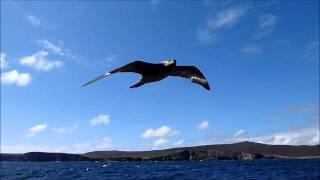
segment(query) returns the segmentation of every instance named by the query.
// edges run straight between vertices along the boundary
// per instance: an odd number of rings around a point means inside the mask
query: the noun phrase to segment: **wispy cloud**
[[[70,147],[68,147],[66,151],[68,152],[77,153],[83,153],[92,151],[111,150],[116,147],[112,144],[112,140],[110,137],[106,136],[104,137],[100,139],[100,138],[93,142],[86,142],[75,144],[74,144]]]
[[[204,130],[208,129],[209,125],[209,122],[208,121],[204,121],[202,122],[198,125],[196,129],[199,130]]]
[[[267,118],[264,120],[264,121],[268,123],[272,123],[279,122],[280,121],[280,117],[276,116],[272,116]]]
[[[179,134],[179,132],[171,129],[169,126],[161,126],[160,128],[154,129],[150,128],[146,130],[145,131],[141,136],[143,138],[160,137],[164,137],[171,136]]]
[[[237,132],[235,132],[234,136],[237,137],[238,137],[244,134],[245,132],[245,130],[243,129],[238,130]]]
[[[268,117],[265,120],[264,118],[264,122],[269,123],[276,123],[286,118],[282,117],[285,116],[295,116],[299,115],[300,116],[304,116],[304,119],[307,120],[316,120],[316,122],[319,118],[319,102],[317,101],[313,101],[315,102],[307,102],[296,105],[293,105],[293,106],[281,109],[281,110],[277,115]]]
[[[241,51],[242,53],[247,54],[252,56],[256,56],[259,55],[263,53],[263,50],[258,46],[253,44],[249,44],[245,46],[241,49]]]
[[[112,55],[105,57],[105,61],[109,63],[111,63],[117,60],[118,55],[116,54],[112,54]]]
[[[37,70],[42,71],[48,71],[54,68],[60,67],[63,63],[60,61],[54,61],[47,59],[48,53],[47,51],[40,51],[32,55],[23,57],[20,60],[20,64],[26,66],[31,67]]]
[[[309,116],[306,117],[307,120],[315,121],[319,123],[320,121],[320,114],[318,114],[320,113]]]
[[[87,152],[91,150],[92,150],[92,144],[88,142],[82,142],[84,143],[73,144],[71,148],[73,151],[73,153],[82,153]]]
[[[98,115],[98,116],[93,118],[90,120],[90,124],[91,126],[95,126],[101,124],[109,124],[111,121],[109,115],[105,114],[100,114],[102,115]]]
[[[41,46],[47,50],[48,50],[56,54],[61,55],[66,55],[65,49],[64,51],[61,47],[60,47],[47,40],[39,40],[38,42]]]
[[[41,24],[41,19],[40,18],[33,15],[26,15],[25,17],[29,22],[35,26],[40,26]]]
[[[72,127],[68,127],[56,128],[57,127],[52,128],[52,130],[58,133],[63,134],[70,134],[74,132],[77,128],[78,127],[75,123]]]
[[[34,126],[30,128],[27,132],[27,137],[33,137],[34,135],[44,131],[45,129],[46,131],[47,125],[48,124],[41,124]]]
[[[117,54],[114,54],[110,55],[104,58],[104,60],[108,66],[109,65],[118,63],[118,55]]]
[[[315,40],[315,41],[310,42],[305,45],[305,49],[304,47],[301,54],[301,58],[307,60],[305,61],[309,63],[314,62],[319,62],[319,57],[320,59],[319,52],[320,51],[319,48],[320,48],[319,44],[319,40]]]
[[[47,51],[52,52],[50,53],[55,54],[61,56],[66,57],[67,60],[78,63],[84,65],[90,65],[83,59],[85,59],[84,57],[76,54],[69,49],[63,46],[63,41],[61,40],[57,41],[60,43],[53,43],[53,42],[46,39],[42,39],[37,41],[38,44]],[[118,55],[113,55],[109,58],[114,58],[115,61]],[[106,59],[111,61],[113,59]],[[58,44],[60,45],[57,45]]]
[[[203,5],[207,7],[212,6],[217,6],[219,5],[224,6],[228,6],[232,4],[236,4],[235,1],[231,0],[218,1],[208,0],[203,0],[202,3],[203,1]]]
[[[159,139],[158,139],[154,141],[152,149],[157,149],[164,145],[165,144],[169,142],[168,140],[161,138]]]
[[[173,144],[173,147],[181,147],[184,143],[184,141],[182,140],[180,140],[176,142]]]
[[[272,14],[264,14],[259,17],[259,22],[258,33],[253,37],[257,39],[258,39],[265,36],[273,31],[277,21],[277,16]]]
[[[162,0],[151,0],[150,3],[152,7],[154,7],[158,5],[158,4],[162,2]]]
[[[7,72],[1,73],[1,83],[4,84],[16,84],[18,86],[24,86],[28,85],[31,81],[31,75],[27,73],[20,73],[16,70],[12,70]]]
[[[9,65],[8,64],[6,60],[6,53],[2,53],[1,51],[0,56],[0,68],[5,68]]]
[[[319,102],[316,102],[312,103],[304,103],[297,106],[291,107],[286,109],[286,112],[291,113],[311,113],[309,112],[314,113],[319,112]]]
[[[112,142],[110,138],[108,137],[104,137],[100,140],[99,141],[97,145],[96,144],[96,149],[99,150],[111,150],[109,149],[113,148],[113,146],[111,142]]]
[[[241,17],[246,13],[247,7],[233,7],[235,8],[230,8],[222,11],[217,14],[216,16],[208,18],[207,22],[205,27],[198,30],[197,35],[197,39],[200,44],[205,43],[211,42],[219,31],[231,28],[232,27],[237,24]]]
[[[231,27],[236,24],[239,20],[240,18],[245,12],[243,8],[230,8],[219,13],[213,18],[209,18],[207,22],[207,27],[208,27],[213,30],[224,28],[226,29]]]

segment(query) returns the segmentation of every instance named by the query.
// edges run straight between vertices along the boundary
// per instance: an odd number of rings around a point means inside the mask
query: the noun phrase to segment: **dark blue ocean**
[[[291,179],[300,179],[304,180],[311,179],[320,180],[320,159],[305,159],[303,160],[271,160],[227,161],[196,161],[174,162],[1,162],[1,179],[75,179],[162,179]]]

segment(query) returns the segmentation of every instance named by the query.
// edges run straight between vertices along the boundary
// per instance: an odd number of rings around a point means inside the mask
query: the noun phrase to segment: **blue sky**
[[[145,150],[206,144],[231,143],[246,140],[272,144],[319,144],[319,1],[300,2],[244,3],[199,1],[195,2],[170,2],[154,1],[119,2],[99,1],[90,2],[78,1],[39,2],[1,1],[1,152],[56,151],[79,153],[96,150]],[[138,75],[131,73],[118,73],[84,88],[79,88],[83,83],[105,72],[134,60],[144,60],[156,63],[168,58],[175,58],[178,65],[195,65],[204,73],[213,90],[209,91],[182,78],[171,77],[156,83],[148,84],[136,89],[128,87],[137,81]]]

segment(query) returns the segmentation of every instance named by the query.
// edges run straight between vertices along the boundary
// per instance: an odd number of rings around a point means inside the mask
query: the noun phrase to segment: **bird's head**
[[[176,60],[174,59],[169,59],[171,60],[162,61],[161,63],[168,67],[169,66],[175,66],[176,64]]]
[[[174,59],[172,59],[170,60],[171,64],[177,65],[176,64],[176,60]]]

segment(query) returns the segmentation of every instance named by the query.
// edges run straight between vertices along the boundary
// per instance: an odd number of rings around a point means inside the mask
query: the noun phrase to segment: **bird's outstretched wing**
[[[103,78],[115,73],[120,72],[132,72],[142,74],[149,68],[147,67],[154,65],[154,64],[141,61],[135,61],[130,63],[115,69],[100,76],[88,82],[83,85],[82,86],[82,87],[86,86]]]
[[[205,89],[210,90],[210,86],[209,86],[208,82],[205,77],[201,72],[199,69],[194,66],[176,66],[174,70],[168,75],[173,76],[178,76],[191,79],[193,83],[196,83],[204,87]]]

